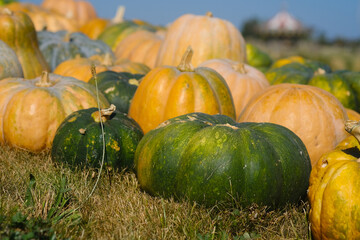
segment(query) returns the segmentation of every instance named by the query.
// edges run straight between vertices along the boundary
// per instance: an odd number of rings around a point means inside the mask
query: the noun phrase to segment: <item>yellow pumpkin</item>
[[[233,98],[236,111],[236,116],[238,117],[248,102],[255,94],[264,89],[270,85],[267,79],[263,73],[255,68],[247,64],[240,62],[233,61],[228,59],[212,59],[204,62],[199,65],[199,67],[208,67],[213,69],[222,75],[226,81],[228,85],[231,92]]]
[[[285,83],[271,86],[260,92],[252,98],[239,117],[239,122],[270,122],[282,125],[288,128],[298,135],[305,145],[311,158],[312,165],[326,152],[331,150],[348,135],[344,128],[344,122],[348,117],[345,109],[338,99],[330,93],[320,88],[307,85]]]
[[[87,82],[91,79],[92,75],[90,70],[92,65],[94,65],[97,73],[103,72],[109,70],[117,72],[129,72],[135,74],[144,74],[148,72],[150,68],[144,64],[132,62],[128,60],[123,60],[115,61],[111,55],[107,54],[103,55],[94,55],[88,58],[84,58],[80,57],[68,60],[61,63],[52,71],[56,74],[66,76],[73,77],[82,81]]]
[[[13,78],[4,79],[0,81],[0,143],[5,143],[20,148],[26,149],[35,152],[50,148],[57,128],[64,119],[71,113],[78,110],[93,107],[97,107],[97,99],[94,86],[78,80],[44,72],[42,76],[33,79]],[[99,101],[102,107],[108,107],[109,103],[101,93],[99,93]]]
[[[235,110],[230,91],[225,81],[221,75],[215,71],[209,68],[194,68],[190,65],[193,50],[189,47],[178,67],[169,66],[155,67],[143,77],[135,93],[129,108],[129,114],[141,127],[145,133],[155,128],[161,123],[171,118],[184,114],[194,112],[201,112],[211,114],[223,114],[231,117],[235,120]]]
[[[183,15],[176,19],[168,28],[163,42],[161,45],[156,62],[156,66],[170,65],[175,67],[179,63],[183,54],[189,45],[194,49],[194,55],[192,61],[193,66],[196,67],[201,63],[207,60],[215,58],[227,58],[235,61],[246,62],[246,46],[244,38],[238,28],[228,21],[223,19],[213,17],[211,13],[207,13],[209,14],[202,16],[190,14]]]
[[[313,240],[347,239],[351,240],[360,238],[360,207],[360,147],[359,143],[360,137],[360,133],[359,122],[350,120],[345,123],[346,130],[353,135],[343,141],[334,149],[324,154],[312,169],[310,176],[308,195],[311,208],[309,212],[309,218]]]

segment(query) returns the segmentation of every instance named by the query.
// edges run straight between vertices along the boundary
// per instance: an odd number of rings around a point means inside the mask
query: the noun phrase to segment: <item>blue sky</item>
[[[251,18],[255,17],[261,20],[266,20],[272,17],[285,6],[288,12],[301,21],[306,27],[311,27],[318,33],[324,33],[328,38],[341,37],[352,39],[360,39],[360,0],[291,0],[222,0],[179,0],[175,1],[165,0],[130,0],[126,1],[112,0],[87,0],[94,5],[100,17],[111,18],[114,16],[118,5],[124,5],[126,9],[125,14],[125,19],[131,19],[135,18],[144,20],[156,25],[166,25],[182,15],[188,13],[199,15],[204,14],[209,11],[216,17],[228,20],[238,27],[242,26],[243,22]],[[40,4],[43,0],[30,0],[21,2],[28,2]]]

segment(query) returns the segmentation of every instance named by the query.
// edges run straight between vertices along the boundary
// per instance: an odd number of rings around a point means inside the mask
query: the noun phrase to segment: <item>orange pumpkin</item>
[[[35,4],[28,3],[12,2],[14,3],[7,4],[6,7],[13,11],[21,11],[26,13],[31,19],[34,24],[36,31],[40,31],[44,30],[56,32],[62,30],[66,30],[70,32],[74,32],[78,30],[77,23],[72,19],[67,18],[61,14],[51,10],[47,9]]]
[[[141,63],[137,63],[126,60],[115,61],[111,55],[107,54],[102,56],[98,55],[94,55],[88,58],[82,58],[80,57],[68,60],[61,63],[52,71],[56,74],[66,76],[73,77],[82,81],[88,82],[91,78],[92,74],[90,70],[93,64],[96,68],[96,72],[98,73],[109,70],[117,72],[129,72],[135,74],[143,74],[147,73],[150,69],[149,67]]]
[[[192,55],[192,50],[190,47],[185,53],[178,67],[169,66],[157,67],[153,69],[143,77],[135,93],[129,108],[129,114],[141,127],[145,133],[155,128],[161,123],[168,119],[184,114],[194,112],[201,112],[211,114],[223,114],[231,117],[235,119],[235,110],[232,99],[231,94],[225,81],[221,75],[215,71],[209,68],[193,68],[190,63]]]
[[[167,30],[165,38],[160,48],[156,63],[156,66],[170,65],[175,66],[180,62],[182,54],[183,54],[188,46],[191,46],[194,50],[194,54],[192,64],[196,67],[201,63],[207,60],[215,58],[225,58],[241,62],[246,62],[246,46],[245,41],[240,31],[231,23],[223,19],[213,17],[211,13],[206,14],[208,15],[201,16],[190,14],[183,15],[174,21]]]
[[[42,7],[58,12],[62,14],[68,18],[73,19],[77,22],[79,27],[86,23],[86,22],[96,18],[97,14],[95,9],[93,5],[88,1],[84,0],[44,0],[41,4]]]
[[[346,110],[349,120],[351,120],[360,121],[360,113],[356,112],[356,111],[349,108],[346,108]]]
[[[0,143],[4,143],[35,152],[50,148],[57,129],[66,116],[75,111],[82,109],[93,107],[97,107],[97,99],[94,86],[78,80],[44,72],[42,76],[34,79],[12,78],[8,78],[0,81]],[[99,101],[102,107],[108,107],[109,104],[103,95],[99,92]]]
[[[345,109],[336,97],[324,90],[317,87],[306,85],[285,83],[276,85],[270,86],[252,98],[242,113],[239,118],[239,122],[270,122],[282,125],[288,128],[298,135],[304,143],[307,149],[311,159],[312,165],[326,152],[331,150],[348,135],[344,128],[344,120],[348,118]]]
[[[132,33],[123,39],[117,46],[114,53],[117,59],[129,59],[130,61],[142,63],[150,67],[150,68],[154,68],[157,55],[159,51],[161,43],[162,43],[164,38],[162,33],[158,35],[156,32],[152,32],[144,30],[140,30]]]
[[[212,59],[204,62],[199,65],[199,67],[208,67],[213,69],[222,75],[226,81],[228,85],[231,92],[233,98],[236,111],[236,116],[239,116],[242,111],[248,102],[255,94],[264,89],[270,85],[267,79],[263,73],[255,68],[247,64],[226,59]]]

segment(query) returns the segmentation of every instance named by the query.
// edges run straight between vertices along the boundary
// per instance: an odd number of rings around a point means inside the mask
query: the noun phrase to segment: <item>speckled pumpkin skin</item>
[[[310,160],[305,147],[301,140],[290,130],[279,125],[268,123],[237,123],[229,117],[222,115],[212,115],[201,113],[191,113],[170,119],[144,135],[138,146],[135,155],[135,171],[141,187],[151,195],[166,197],[185,198],[210,207],[217,203],[230,203],[235,201],[243,206],[247,206],[253,203],[275,207],[282,206],[290,202],[294,203],[305,197],[311,168]]]
[[[89,108],[80,110],[72,113],[62,122],[57,131],[54,140],[51,155],[54,161],[65,163],[72,167],[78,167],[76,166],[95,168],[99,168],[101,163],[103,152],[103,146],[102,129],[98,117],[98,108]],[[143,137],[143,133],[140,127],[134,120],[130,118],[124,113],[115,110],[109,117],[103,117],[104,134],[105,144],[105,152],[104,167],[118,170],[125,169],[132,170],[134,166],[134,154],[139,141]]]
[[[66,116],[77,110],[97,106],[97,99],[94,86],[73,78],[68,78],[53,74],[49,74],[48,79],[44,81],[43,76],[34,79],[12,78],[5,79],[0,81],[0,143],[4,143],[34,152],[38,152],[50,148],[56,131],[59,126]],[[102,107],[107,107],[109,104],[105,97],[99,92],[99,100]]]
[[[360,155],[359,144],[354,136],[350,136],[343,141],[334,149],[324,154],[313,168],[310,177],[310,184],[308,193],[308,197],[311,207],[309,214],[309,218],[313,240],[348,239],[360,239],[360,230],[359,226],[360,222],[360,164],[359,159]]]

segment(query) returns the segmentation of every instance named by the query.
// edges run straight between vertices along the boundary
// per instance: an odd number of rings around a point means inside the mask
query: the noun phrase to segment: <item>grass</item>
[[[0,146],[0,239],[7,239],[181,239],[291,239],[310,239],[309,232],[308,214],[309,206],[307,202],[302,202],[297,205],[287,206],[282,209],[272,210],[263,207],[253,206],[246,208],[242,208],[235,203],[231,207],[217,206],[209,209],[191,202],[177,202],[172,199],[163,199],[151,196],[141,190],[133,172],[114,172],[104,171],[93,194],[88,197],[96,181],[97,173],[90,170],[81,169],[71,170],[63,166],[53,163],[48,152],[34,154],[19,150],[12,149],[6,146]]]

